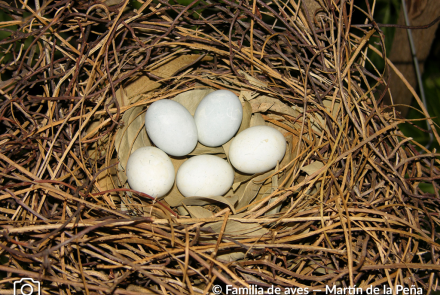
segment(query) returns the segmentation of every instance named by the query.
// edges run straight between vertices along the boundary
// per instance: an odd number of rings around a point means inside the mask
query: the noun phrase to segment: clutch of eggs
[[[144,147],[137,150],[129,157],[126,171],[129,184],[132,189],[145,193],[153,197],[160,197],[166,195],[172,187],[175,179],[178,190],[186,197],[198,196],[205,197],[224,195],[232,186],[234,179],[234,168],[244,173],[250,174],[261,173],[273,169],[284,156],[286,149],[286,142],[284,137],[277,129],[267,126],[256,126],[245,129],[233,138],[229,150],[229,159],[231,164],[217,156],[209,155],[202,155],[191,157],[181,165],[175,178],[173,165],[168,155],[180,157],[188,154],[193,151],[198,141],[207,146],[213,147],[220,146],[229,141],[236,133],[240,127],[243,115],[243,110],[240,100],[233,92],[226,90],[217,90],[205,96],[198,106],[193,117],[185,107],[179,103],[171,100],[162,100],[154,102],[148,109],[145,116],[145,125],[148,136],[157,147]]]

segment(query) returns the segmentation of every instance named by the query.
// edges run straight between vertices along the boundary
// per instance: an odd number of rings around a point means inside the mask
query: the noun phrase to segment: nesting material
[[[307,1],[198,1],[189,6],[172,5],[167,1],[147,1],[136,7],[136,1],[77,2],[66,0],[33,6],[33,2],[13,7],[2,1],[0,7],[10,20],[2,22],[8,36],[2,40],[0,88],[2,92],[0,152],[1,182],[0,215],[3,232],[0,243],[1,271],[16,277],[25,277],[41,281],[42,294],[200,294],[211,292],[213,285],[229,285],[235,288],[279,288],[284,292],[290,288],[325,291],[327,286],[338,288],[354,286],[366,291],[368,287],[393,288],[397,286],[420,288],[426,293],[438,285],[438,233],[440,164],[437,151],[430,151],[398,131],[400,121],[390,108],[383,108],[382,97],[388,89],[386,76],[370,67],[369,54],[385,55],[385,48],[377,47],[381,40],[372,14],[358,23],[352,13],[359,9],[354,1],[319,1],[319,10],[307,5]],[[276,128],[286,141],[286,149],[281,161],[268,171],[256,174],[235,172],[231,189],[222,196],[184,198],[175,184],[165,196],[153,199],[130,188],[126,177],[128,157],[142,147],[153,145],[145,129],[145,113],[155,103],[171,100],[180,103],[192,116],[207,93],[226,88],[239,97],[243,112],[242,121],[237,133],[260,126]],[[220,146],[211,147],[195,142],[188,155],[171,157],[175,174],[192,156],[209,155],[232,162],[232,139]],[[11,295],[13,286],[9,278],[0,281],[0,289]],[[425,111],[436,141],[440,143],[436,128]],[[394,72],[393,63],[383,58]]]

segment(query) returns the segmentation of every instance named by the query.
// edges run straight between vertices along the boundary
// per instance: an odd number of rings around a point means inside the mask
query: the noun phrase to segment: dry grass
[[[440,267],[438,256],[439,194],[439,161],[437,151],[429,151],[399,132],[397,115],[382,106],[382,98],[388,90],[384,73],[366,71],[367,50],[384,55],[371,44],[384,39],[374,25],[351,25],[355,1],[320,1],[324,6],[314,14],[296,1],[275,0],[268,6],[265,1],[224,2],[210,1],[184,6],[171,6],[162,0],[144,2],[140,9],[133,10],[126,0],[111,6],[66,0],[46,3],[41,7],[25,5],[15,8],[0,2],[0,9],[14,19],[0,23],[0,27],[17,26],[10,37],[0,41],[2,51],[12,53],[12,59],[2,56],[0,161],[1,171],[0,221],[2,228],[0,248],[2,277],[0,294],[10,294],[13,281],[23,276],[41,280],[43,294],[186,294],[211,293],[212,285],[300,287],[323,291],[328,286],[412,286],[426,290],[436,289]],[[247,126],[265,124],[279,128],[289,143],[289,152],[277,168],[263,175],[251,176],[236,174],[234,190],[212,203],[184,203],[177,195],[157,201],[127,188],[124,170],[125,160],[138,144],[148,144],[142,125],[143,113],[152,102],[207,89],[227,88],[239,94],[245,108]],[[200,146],[194,153],[212,153],[226,158],[227,146],[209,150]],[[420,184],[432,184],[435,194],[421,192]],[[32,35],[30,46],[21,46]],[[435,125],[430,121],[439,143]]]

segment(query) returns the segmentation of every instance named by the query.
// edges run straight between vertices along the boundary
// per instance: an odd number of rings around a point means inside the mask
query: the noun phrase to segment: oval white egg
[[[286,142],[284,137],[281,132],[272,127],[266,126],[254,126],[239,133],[232,141],[229,150],[229,159],[232,165],[239,171],[250,174],[265,172],[275,167],[278,161],[281,161],[284,156],[286,149]]]
[[[142,192],[156,198],[163,196],[171,189],[174,183],[175,176],[174,171],[174,167],[168,155],[158,148],[149,146],[150,147],[143,147],[138,149],[130,155],[127,164],[126,171],[128,182],[131,188],[137,191]]]
[[[243,113],[243,109],[240,100],[233,92],[226,90],[217,90],[205,96],[196,109],[194,117],[198,132],[198,140],[204,145],[212,147],[220,146],[230,140],[238,130],[241,124]]]
[[[183,163],[179,169],[176,176],[176,181],[177,187],[183,196],[187,197],[198,196],[202,197],[219,196],[223,195],[229,190],[233,183],[234,177],[234,170],[228,162],[214,155],[201,155],[192,157]]]
[[[197,134],[197,128],[194,119],[186,108],[179,103],[171,100],[161,100],[153,103],[148,109],[145,116],[145,124],[148,136],[156,146],[168,154],[174,156],[183,156],[188,154],[194,149],[197,144],[198,139]]]

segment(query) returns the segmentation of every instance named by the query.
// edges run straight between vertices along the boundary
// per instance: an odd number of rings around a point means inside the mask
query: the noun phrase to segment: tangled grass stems
[[[412,286],[426,290],[437,289],[440,267],[438,255],[439,195],[439,166],[438,153],[424,149],[410,138],[405,138],[397,128],[403,121],[382,105],[382,99],[388,88],[384,73],[367,71],[367,49],[385,57],[382,33],[367,11],[367,25],[355,24],[352,15],[358,8],[353,1],[324,2],[319,10],[313,11],[302,1],[193,1],[189,6],[173,5],[163,0],[142,2],[142,6],[135,10],[128,1],[96,3],[65,0],[57,2],[49,1],[38,7],[27,3],[18,8],[0,2],[0,10],[12,19],[0,23],[1,30],[12,34],[1,42],[0,161],[1,171],[0,222],[2,227],[0,249],[1,294],[9,294],[17,277],[30,277],[41,281],[44,294],[143,294],[150,293],[195,294],[209,293],[214,284],[229,284],[237,287],[258,286],[301,287],[320,291],[334,284],[339,287],[358,286],[364,290],[371,285]],[[120,173],[122,144],[119,137],[129,136],[148,105],[155,101],[206,88],[231,90],[239,94],[255,123],[267,124],[282,131],[292,147],[288,159],[266,175],[252,178],[236,174],[236,189],[232,192],[239,200],[230,207],[225,202],[209,205],[212,217],[193,217],[165,199],[158,202],[127,188]],[[138,128],[126,143],[130,152],[142,130]],[[433,186],[434,194],[423,192],[419,186],[424,183]],[[426,115],[426,111],[412,88],[406,83]],[[427,118],[439,143],[436,126]],[[392,70],[397,71],[390,61],[386,60]]]

